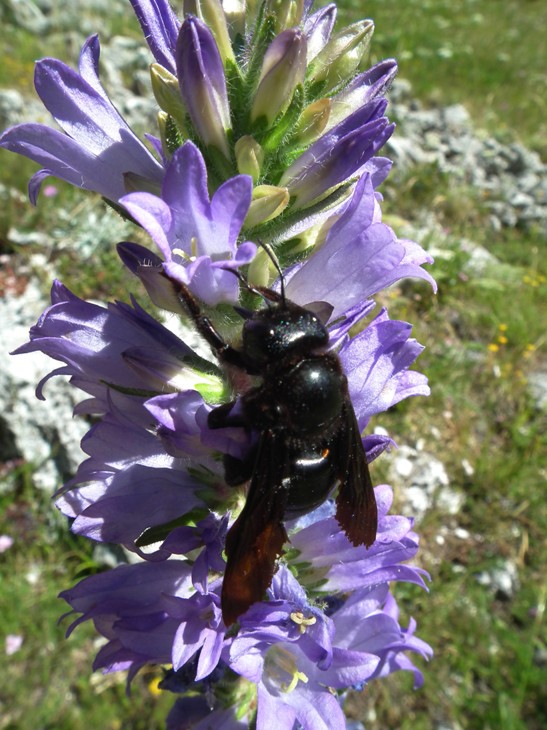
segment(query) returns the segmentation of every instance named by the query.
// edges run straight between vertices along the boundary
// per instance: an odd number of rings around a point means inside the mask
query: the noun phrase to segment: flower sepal
[[[280,215],[285,209],[289,203],[290,196],[287,188],[285,188],[269,185],[261,185],[253,188],[253,197],[244,224],[246,228],[250,229],[267,222]]]
[[[152,90],[156,100],[161,109],[173,118],[180,132],[184,137],[188,138],[188,131],[186,125],[187,110],[183,101],[178,80],[176,76],[172,74],[159,64],[155,63],[150,66],[150,71]]]

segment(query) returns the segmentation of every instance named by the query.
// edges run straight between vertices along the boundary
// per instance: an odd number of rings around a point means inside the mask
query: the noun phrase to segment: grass
[[[399,60],[401,75],[412,82],[415,95],[427,105],[464,103],[480,126],[499,136],[519,137],[528,145],[545,154],[547,135],[547,73],[545,62],[547,55],[547,39],[539,29],[547,25],[547,6],[539,0],[433,0],[370,0],[366,2],[347,0],[349,18],[358,19],[365,13],[375,21],[376,31],[373,42],[373,60],[394,56]]]
[[[424,166],[385,186],[385,219],[409,235],[420,225],[420,210],[432,210],[440,226],[427,236],[427,244],[443,250],[432,270],[440,285],[436,298],[419,282],[393,289],[388,296],[390,315],[415,323],[414,336],[428,346],[418,365],[431,379],[432,397],[404,402],[380,420],[400,444],[414,445],[424,438],[426,450],[445,464],[452,487],[466,495],[461,513],[451,516],[433,507],[418,526],[423,546],[418,560],[433,576],[429,595],[412,586],[398,586],[397,595],[404,616],[418,619],[419,635],[434,646],[435,658],[425,669],[425,687],[413,693],[411,677],[401,672],[350,696],[347,709],[370,729],[537,730],[547,726],[545,675],[546,634],[544,620],[547,517],[544,502],[546,435],[545,416],[537,409],[528,389],[529,374],[545,366],[545,323],[541,313],[547,311],[545,240],[534,230],[491,231],[480,197],[473,189],[454,185],[433,166]],[[155,692],[155,669],[135,680],[132,698],[125,697],[124,676],[89,675],[97,638],[88,626],[79,627],[67,642],[63,637],[67,623],[56,624],[63,607],[56,594],[101,565],[90,544],[71,535],[46,496],[32,488],[33,464],[6,463],[0,485],[0,534],[11,534],[16,542],[0,562],[1,633],[23,635],[23,647],[13,656],[0,655],[0,730],[84,730],[152,730],[161,726],[173,696]],[[518,138],[545,154],[546,124],[545,68],[538,62],[545,55],[547,7],[538,0],[460,0],[370,0],[365,4],[345,1],[344,21],[368,14],[377,22],[372,61],[395,54],[400,59],[401,75],[411,80],[416,97],[425,105],[464,103],[479,126],[504,139]],[[13,268],[34,249],[12,244],[9,229],[47,231],[52,240],[49,256],[62,277],[80,296],[95,297],[135,288],[120,277],[106,234],[116,220],[105,213],[98,244],[82,262],[66,242],[84,238],[101,204],[60,185],[57,199],[42,198],[37,210],[6,191],[0,214],[0,246]],[[47,52],[73,61],[60,37],[45,49],[43,39],[20,30],[10,34],[8,54],[0,72],[0,85],[31,89],[31,61]],[[518,588],[508,597],[483,584],[479,578],[508,562],[515,567]],[[15,156],[2,154],[2,179],[23,190],[33,167]],[[464,241],[482,245],[498,258],[500,265],[479,273],[472,268]],[[125,31],[120,17],[100,26],[105,36]],[[374,466],[375,482],[387,477],[388,459]],[[67,221],[58,222],[58,208],[70,210]]]

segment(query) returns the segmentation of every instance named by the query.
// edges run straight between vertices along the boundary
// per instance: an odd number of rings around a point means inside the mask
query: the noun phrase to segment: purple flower
[[[423,576],[428,576],[424,571],[402,564],[414,558],[418,550],[418,538],[412,530],[412,519],[388,515],[393,497],[391,488],[385,485],[375,488],[379,519],[376,541],[370,549],[352,546],[334,518],[334,505],[330,503],[319,511],[307,517],[298,530],[290,533],[291,545],[299,552],[293,561],[301,567],[299,577],[304,585],[313,585],[321,581],[321,591],[327,594],[371,588],[379,584],[402,580],[425,587]]]
[[[360,545],[348,526],[359,511],[350,501],[346,521],[328,491],[337,489],[330,454],[339,451],[351,426],[339,427],[342,416],[350,415],[354,450],[370,420],[407,397],[429,394],[426,376],[410,369],[423,348],[411,336],[411,324],[390,319],[385,308],[373,315],[377,293],[405,277],[417,277],[436,284],[422,266],[431,259],[419,245],[399,238],[381,219],[379,185],[392,163],[374,156],[392,132],[383,95],[397,70],[393,60],[363,72],[361,55],[370,38],[370,20],[331,36],[337,9],[332,4],[311,14],[311,2],[266,4],[261,13],[235,17],[233,49],[223,8],[217,0],[179,21],[165,0],[130,0],[155,58],[154,87],[163,110],[160,115],[161,141],[148,138],[164,164],[158,163],[116,112],[98,80],[99,45],[95,36],[84,44],[77,73],[53,58],[37,63],[36,90],[65,133],[37,125],[21,125],[5,132],[0,143],[45,165],[29,183],[33,201],[45,176],[50,173],[116,201],[151,237],[162,256],[128,240],[117,245],[121,261],[139,278],[155,304],[177,315],[189,314],[193,331],[182,339],[134,301],[100,306],[83,301],[56,281],[51,303],[15,354],[44,352],[61,365],[39,383],[36,394],[42,399],[47,378],[64,374],[83,395],[75,414],[94,417],[81,446],[88,457],[56,495],[56,506],[71,519],[74,533],[122,547],[140,561],[87,577],[61,595],[76,615],[67,633],[88,619],[105,640],[93,668],[127,671],[129,681],[147,664],[170,665],[161,686],[181,695],[167,719],[168,730],[247,727],[316,730],[343,730],[346,726],[342,705],[347,691],[399,670],[410,670],[418,687],[424,678],[409,656],[431,657],[431,648],[415,635],[415,621],[402,628],[391,586],[402,580],[426,588],[427,573],[412,564],[419,547],[411,518],[390,514],[392,491],[386,484],[375,488],[376,511],[367,511],[369,534]],[[316,347],[305,362],[331,363],[342,405],[327,403],[336,417],[324,416],[328,435],[317,435],[299,395],[276,401],[285,376],[263,349],[262,337],[289,345],[286,314],[294,311],[278,293],[283,289],[288,300],[307,308]],[[263,521],[274,536],[249,542],[240,565],[256,560],[267,577],[232,616],[225,597],[233,585],[234,554],[245,541],[250,510],[253,526]],[[316,493],[302,495],[295,458],[307,458],[302,433],[330,469]],[[365,482],[366,465],[394,443],[387,435],[365,435],[359,474]],[[281,361],[294,375],[303,351],[296,345]],[[268,434],[275,433],[268,468],[258,481]],[[252,239],[274,242],[280,263],[265,245],[259,255]],[[282,273],[288,255],[304,251],[308,256]],[[255,314],[253,306],[283,314],[279,322]],[[218,357],[210,357],[194,342],[202,334]],[[280,425],[277,407],[290,414],[292,426]],[[269,289],[271,263],[283,279]],[[250,481],[250,495],[247,499],[240,484]]]
[[[86,578],[73,588],[59,594],[71,607],[73,612],[82,614],[69,627],[67,634],[83,621],[92,620],[100,633],[108,639],[108,643],[101,648],[94,662],[94,669],[101,668],[107,672],[123,670],[129,670],[129,679],[146,663],[166,663],[171,661],[174,637],[181,621],[171,616],[170,610],[175,599],[189,597],[191,590],[189,566],[186,562],[172,560],[159,563],[141,563],[133,565],[123,565],[111,570]]]
[[[37,386],[37,396],[43,400],[43,385],[52,375],[64,374],[78,380],[78,387],[97,398],[99,392],[112,394],[111,388],[143,390],[149,392],[161,388],[172,392],[183,387],[197,387],[203,375],[192,367],[194,351],[134,302],[132,306],[121,303],[112,304],[107,308],[81,300],[56,280],[51,291],[52,305],[44,312],[35,326],[30,329],[30,341],[16,350],[16,354],[29,353],[40,349],[51,357],[65,363],[65,367],[55,370]],[[92,402],[87,412],[103,412]]]
[[[42,101],[66,134],[40,124],[23,124],[10,128],[0,136],[0,146],[28,157],[45,166],[30,179],[29,194],[31,201],[35,204],[43,179],[52,174],[78,187],[97,192],[115,202],[131,189],[159,187],[163,173],[162,167],[135,135],[111,103],[98,78],[98,68],[100,48],[97,36],[91,36],[84,45],[80,54],[79,74],[57,59],[46,58],[36,64],[35,87]]]
[[[256,246],[249,242],[237,245],[237,240],[251,201],[252,181],[248,176],[242,175],[232,178],[219,187],[210,199],[207,187],[207,172],[202,155],[192,143],[188,142],[176,151],[167,169],[162,187],[161,198],[146,192],[129,194],[119,201],[128,211],[149,233],[161,251],[166,260],[163,266],[169,277],[188,285],[201,300],[213,306],[222,301],[236,302],[238,297],[238,283],[236,277],[226,269],[248,264],[256,252]]]
[[[403,564],[415,556],[418,544],[409,519],[388,515],[391,497],[389,487],[376,488],[380,527],[373,547],[354,547],[336,522],[329,502],[310,515],[287,524],[292,548],[287,561],[298,568],[298,582],[284,563],[274,577],[267,602],[253,604],[240,619],[237,633],[226,634],[219,607],[227,517],[219,518],[209,511],[213,503],[219,508],[228,495],[214,453],[231,453],[230,439],[248,439],[242,430],[231,429],[232,435],[208,430],[206,405],[193,389],[162,395],[161,376],[172,385],[177,382],[171,367],[155,367],[163,352],[179,353],[181,371],[190,351],[141,310],[117,304],[107,310],[88,304],[56,285],[52,305],[32,332],[32,342],[20,351],[41,349],[66,363],[58,372],[71,375],[74,383],[95,398],[84,410],[104,414],[82,443],[89,457],[56,501],[61,510],[74,519],[73,530],[96,540],[119,543],[148,561],[87,578],[62,596],[81,617],[73,626],[89,618],[108,640],[93,664],[108,671],[128,669],[130,679],[145,663],[173,663],[175,677],[188,675],[183,686],[206,687],[214,673],[229,670],[256,686],[257,727],[266,727],[274,712],[290,728],[296,720],[305,728],[314,728],[326,716],[332,729],[345,727],[340,700],[328,687],[341,691],[398,669],[410,669],[419,683],[421,674],[404,653],[412,650],[428,657],[429,647],[399,626],[393,602],[388,593],[388,582],[403,580],[423,585],[423,571]],[[363,333],[355,346],[337,326],[341,357],[351,365],[347,371],[350,388],[358,389],[365,371],[382,371],[366,398],[356,397],[356,409],[363,419],[390,403],[375,396],[375,389],[392,391],[392,400],[409,393],[399,383],[418,350],[399,356],[409,345],[406,324],[394,340]],[[367,328],[392,327],[397,334],[400,324],[380,316]],[[184,517],[196,510],[207,516],[194,525]],[[132,388],[119,390],[115,385],[132,376]],[[186,561],[166,560],[171,555],[185,555]],[[394,362],[387,369],[382,363],[391,356]],[[136,369],[134,353],[140,353],[140,365]],[[152,551],[141,548],[153,541]],[[151,387],[159,393],[150,398]]]
[[[381,99],[366,104],[317,140],[293,163],[285,170],[279,182],[279,186],[286,186],[291,194],[296,197],[296,207],[301,208],[307,206],[330,189],[346,180],[363,167],[391,136],[394,127],[383,114],[388,103]]]
[[[422,374],[409,369],[424,348],[410,337],[411,325],[405,322],[389,320],[386,310],[382,310],[373,321],[355,337],[346,341],[339,351],[341,361],[350,383],[350,394],[360,428],[365,429],[371,416],[381,413],[405,398],[418,395],[430,395],[426,377]]]
[[[434,281],[421,265],[432,260],[424,250],[413,242],[397,239],[391,228],[381,222],[380,211],[375,195],[371,175],[364,174],[359,181],[348,204],[342,214],[330,229],[324,243],[317,252],[301,266],[290,273],[290,279],[286,289],[288,297],[297,303],[305,305],[315,301],[327,302],[333,306],[331,320],[335,320],[352,307],[365,301],[378,292],[404,277],[411,276],[426,279],[434,287]]]
[[[431,652],[427,645],[412,638],[412,631],[405,632],[394,619],[396,605],[388,592],[387,584],[357,592],[339,609],[327,616],[307,603],[304,591],[289,571],[281,566],[271,586],[272,602],[253,606],[242,619],[238,636],[228,641],[223,656],[232,669],[257,685],[258,706],[257,728],[268,727],[272,717],[278,718],[279,726],[291,728],[297,720],[305,730],[319,728],[345,728],[345,719],[337,697],[330,689],[344,689],[365,683],[380,675],[383,668],[387,666],[386,657],[390,657],[392,667],[402,668],[403,664],[397,665],[397,654],[406,651],[416,651],[428,658]],[[406,668],[416,670],[413,664],[407,659]],[[383,612],[384,603],[390,612]]]
[[[235,705],[228,708],[216,708],[211,704],[213,699],[202,695],[177,699],[167,718],[166,730],[186,730],[190,727],[194,730],[210,730],[214,728],[218,730],[246,730],[249,726],[251,713],[247,713],[242,716],[241,709]]]

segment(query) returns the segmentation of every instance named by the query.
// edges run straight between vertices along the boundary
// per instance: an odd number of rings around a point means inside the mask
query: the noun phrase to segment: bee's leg
[[[241,485],[250,480],[254,471],[256,461],[257,447],[251,448],[247,455],[242,459],[234,457],[229,454],[225,454],[223,458],[224,474],[224,478],[227,485],[231,487],[236,487]]]
[[[230,454],[224,454],[223,460],[225,479],[226,483],[230,486],[238,486],[248,481],[252,476],[256,459],[256,445],[251,447],[246,455],[242,458],[235,457]],[[208,420],[208,427],[212,429],[235,427],[247,428],[248,425],[246,420],[237,406],[237,401],[233,401],[221,405],[215,408],[209,413]]]
[[[178,298],[182,302],[201,336],[206,340],[221,362],[233,365],[249,372],[248,364],[242,353],[234,348],[225,341],[216,329],[208,316],[202,312],[198,302],[187,286],[177,281],[170,279],[176,291]]]
[[[213,408],[208,415],[208,427],[211,429],[218,429],[232,427],[247,427],[248,423],[238,407],[238,401],[231,401]]]

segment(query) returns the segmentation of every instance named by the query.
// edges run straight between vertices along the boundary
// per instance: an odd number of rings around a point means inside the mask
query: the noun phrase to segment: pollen
[[[163,691],[159,686],[161,679],[160,677],[154,677],[148,684],[148,689],[150,693],[154,696],[159,696]]]

